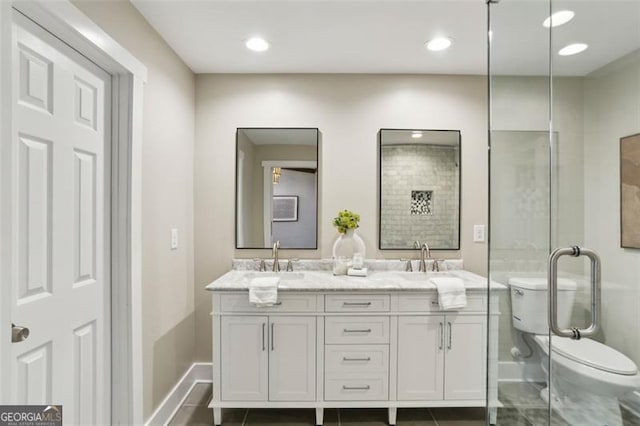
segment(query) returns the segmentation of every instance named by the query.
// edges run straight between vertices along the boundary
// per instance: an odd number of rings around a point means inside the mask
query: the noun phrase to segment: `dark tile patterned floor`
[[[396,426],[485,426],[485,410],[481,408],[439,408],[435,409],[419,408],[405,408],[398,409]],[[315,426],[315,409],[222,409],[223,426],[244,426],[257,425],[290,426]],[[171,426],[183,425],[198,426],[213,425],[212,410],[207,406],[211,396],[211,384],[201,383],[195,386],[183,404],[169,424]],[[387,409],[324,409],[324,426],[388,426]]]
[[[569,426],[569,424],[555,414],[549,424],[547,404],[539,397],[543,384],[537,383],[501,383],[499,387],[499,399],[505,406],[497,411],[497,426]],[[397,414],[397,426],[485,426],[485,408],[401,408]],[[223,426],[271,425],[276,426],[315,426],[315,409],[222,409]],[[201,383],[195,386],[169,425],[211,426],[213,422],[212,410],[207,406],[211,397],[212,388],[211,384]],[[324,409],[324,426],[388,426],[387,409]],[[640,426],[640,419],[623,408],[622,412],[623,426]]]

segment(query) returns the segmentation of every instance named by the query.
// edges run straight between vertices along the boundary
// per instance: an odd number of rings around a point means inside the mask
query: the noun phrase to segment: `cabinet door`
[[[303,316],[270,316],[269,365],[269,401],[316,401],[316,318]]]
[[[486,317],[482,315],[474,316],[464,316],[446,315],[446,332],[445,389],[445,400],[473,400],[484,399],[486,394],[486,352],[487,348],[486,335]]]
[[[398,318],[398,359],[397,382],[397,400],[443,400],[444,344],[444,316],[403,316]]]
[[[267,317],[253,316],[222,316],[221,321],[221,340],[220,344],[221,356],[221,401],[266,401],[268,397],[268,357],[267,344],[268,322]]]

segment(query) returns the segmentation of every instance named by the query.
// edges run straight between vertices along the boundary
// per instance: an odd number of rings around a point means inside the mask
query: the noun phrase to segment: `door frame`
[[[140,424],[144,422],[142,409],[143,387],[141,288],[141,184],[143,89],[147,79],[147,68],[69,1],[51,2],[44,0],[0,2],[0,63],[11,64],[12,8],[25,15],[104,69],[112,77],[111,182],[111,407],[111,423],[115,425]],[[12,271],[10,267],[10,250],[3,244],[0,249],[0,342],[10,342]],[[0,67],[0,141],[10,141],[12,133],[11,67]],[[0,148],[0,193],[7,194],[12,185],[11,178],[6,172],[10,160],[9,143],[1,143]],[[4,205],[5,198],[0,196],[0,242],[10,233],[11,209]],[[9,351],[4,349],[0,351],[0,378],[10,374],[11,362],[5,354]],[[11,381],[2,379],[0,383],[0,401],[9,401]]]

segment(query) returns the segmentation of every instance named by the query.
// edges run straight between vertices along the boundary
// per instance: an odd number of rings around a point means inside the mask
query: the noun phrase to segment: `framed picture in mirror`
[[[620,184],[621,248],[640,248],[640,215],[637,214],[640,212],[640,134],[636,134],[620,138]]]
[[[294,222],[298,220],[298,196],[274,196],[272,206],[273,212],[273,216],[272,220],[275,222]]]

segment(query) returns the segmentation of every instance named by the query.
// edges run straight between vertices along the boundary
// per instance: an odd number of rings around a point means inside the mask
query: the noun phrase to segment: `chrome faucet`
[[[278,250],[279,252],[280,244],[279,240],[273,244],[272,254],[273,260],[272,272],[280,272],[279,257]]]
[[[426,260],[431,258],[430,253],[430,249],[427,243],[423,243],[421,247],[420,248],[421,252],[419,270],[421,272],[427,272],[426,261]]]
[[[436,272],[440,272],[440,262],[445,262],[445,259],[434,259],[433,262],[432,271]]]
[[[406,262],[405,267],[405,272],[413,272],[412,263],[411,264],[411,259],[401,258],[400,261]]]

